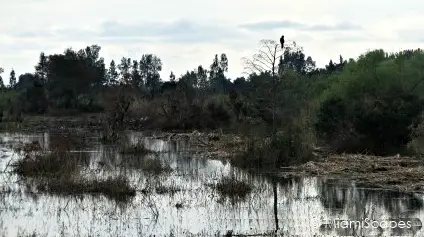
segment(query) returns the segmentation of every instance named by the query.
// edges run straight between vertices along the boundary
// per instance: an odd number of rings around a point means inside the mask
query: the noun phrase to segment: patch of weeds
[[[142,161],[141,161],[139,165],[140,165],[140,169],[147,173],[157,175],[164,173],[168,173],[172,171],[172,169],[169,164],[165,163],[163,163],[158,159],[146,159]]]
[[[126,201],[130,198],[136,196],[136,190],[130,186],[127,178],[123,176],[117,177],[110,177],[104,180],[99,180],[95,179],[91,180],[77,179],[72,179],[64,178],[52,180],[42,184],[39,184],[37,188],[40,192],[44,192],[53,193],[64,195],[73,195],[86,194],[97,195],[101,194],[109,198],[119,201]]]
[[[18,122],[0,122],[0,131],[10,131],[8,132],[15,131],[19,131],[26,126],[25,125],[25,124]]]
[[[25,233],[25,232],[23,233],[19,230],[17,234],[17,237],[36,237],[41,236],[43,235],[38,235],[35,231],[32,233]]]
[[[120,140],[120,136],[116,133],[114,133],[110,134],[106,135],[106,134],[101,136],[100,141],[104,144],[109,144],[114,143]]]
[[[21,145],[14,147],[14,151],[17,152],[21,152],[28,153],[40,151],[43,149],[38,141],[33,141],[29,143],[25,143]]]
[[[28,154],[23,158],[13,163],[13,171],[19,175],[24,176],[45,176],[56,177],[61,176],[65,174],[70,174],[76,172],[78,169],[80,162],[87,157],[79,153],[71,153],[66,151],[54,150],[56,151],[49,152],[45,151],[39,154],[32,156]]]
[[[126,154],[141,155],[145,155],[151,153],[153,153],[153,151],[149,150],[142,142],[136,144],[125,148],[121,150],[120,154]]]
[[[164,194],[168,193],[171,194],[175,194],[177,192],[181,191],[181,189],[175,186],[161,186],[163,185],[156,187],[156,193],[159,194]]]
[[[252,190],[253,189],[251,185],[243,181],[239,181],[233,178],[224,177],[219,183],[218,183],[212,186],[222,195],[222,196],[231,198],[232,199],[244,199]]]

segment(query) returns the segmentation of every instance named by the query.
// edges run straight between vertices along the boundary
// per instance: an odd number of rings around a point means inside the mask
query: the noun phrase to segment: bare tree
[[[270,73],[272,78],[271,92],[272,98],[272,139],[275,139],[276,135],[276,107],[277,99],[276,97],[277,89],[281,81],[283,66],[279,65],[281,60],[279,59],[283,56],[284,52],[283,44],[277,42],[273,40],[260,40],[260,46],[257,53],[252,56],[252,58],[244,58],[242,59],[244,62],[246,73],[250,74],[255,73]],[[277,182],[275,181],[273,182],[274,204],[274,209],[275,227],[277,232],[279,228],[278,219],[278,191]]]
[[[258,50],[258,53],[254,54],[250,59],[246,57],[242,59],[244,64],[246,73],[261,73],[270,72],[272,76],[277,74],[278,68],[278,62],[279,58],[283,55],[283,50],[280,45],[276,41],[272,40],[262,40],[259,42],[260,46]]]
[[[284,53],[284,48],[277,42],[273,40],[260,40],[260,46],[257,53],[252,56],[252,58],[246,58],[246,57],[242,59],[245,67],[245,73],[251,74],[254,73],[270,73],[272,78],[271,94],[272,96],[272,124],[273,138],[275,138],[276,132],[276,98],[277,88],[280,82],[280,77],[277,77],[280,71],[279,62]]]

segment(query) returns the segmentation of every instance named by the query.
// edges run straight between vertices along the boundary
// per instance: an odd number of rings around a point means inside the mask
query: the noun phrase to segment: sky
[[[229,61],[229,69],[227,76],[234,79],[245,72],[241,58],[250,56],[256,53],[261,39],[270,39],[278,41],[281,35],[285,35],[286,42],[294,41],[303,48],[306,55],[311,56],[318,66],[324,66],[331,59],[337,62],[341,54],[345,59],[355,58],[367,51],[381,48],[389,52],[424,47],[424,0],[388,0],[382,1],[360,0],[299,0],[295,1],[279,0],[245,0],[241,1],[229,0],[157,0],[153,1],[137,0],[102,1],[97,0],[0,0],[0,66],[6,71],[2,76],[7,85],[10,70],[14,69],[17,75],[33,71],[41,52],[48,54],[62,53],[65,49],[71,47],[76,50],[95,44],[101,46],[101,55],[108,65],[111,60],[119,61],[123,56],[139,60],[142,54],[152,53],[160,57],[163,63],[162,79],[167,80],[171,71],[178,76],[201,65],[209,68],[215,54],[225,53]]]

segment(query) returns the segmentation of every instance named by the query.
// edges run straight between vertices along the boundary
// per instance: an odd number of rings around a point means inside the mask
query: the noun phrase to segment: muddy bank
[[[100,130],[102,127],[102,122],[103,118],[102,114],[84,114],[80,116],[61,116],[57,117],[49,116],[26,116],[21,123],[15,122],[6,122],[0,123],[0,131],[13,132],[43,132],[66,131],[80,130],[93,131]]]
[[[322,176],[341,180],[354,181],[359,186],[388,189],[404,192],[424,192],[424,162],[421,158],[393,156],[385,157],[355,154],[332,154],[322,149],[314,148],[314,152],[315,160],[304,164],[288,167],[281,167],[278,171],[270,174],[280,177],[289,177]],[[196,131],[191,133],[155,133],[151,137],[168,140],[188,139],[198,152],[203,153],[210,158],[231,160],[235,155],[242,154],[245,146],[242,137],[231,134],[207,133],[201,133]]]
[[[424,192],[424,162],[420,159],[412,157],[405,157],[395,156],[385,157],[364,155],[352,154],[344,154],[342,155],[333,154],[323,157],[319,157],[315,160],[298,166],[285,167],[279,175],[284,177],[295,176],[324,176],[329,178],[349,180],[355,181],[358,186],[387,189],[403,192]]]

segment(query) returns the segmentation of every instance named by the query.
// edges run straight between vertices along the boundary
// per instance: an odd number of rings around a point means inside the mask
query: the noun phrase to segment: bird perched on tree
[[[285,41],[284,39],[284,35],[282,35],[280,39],[281,47],[283,49]]]

